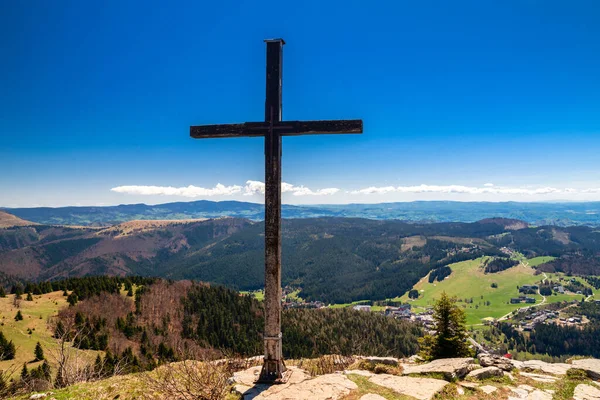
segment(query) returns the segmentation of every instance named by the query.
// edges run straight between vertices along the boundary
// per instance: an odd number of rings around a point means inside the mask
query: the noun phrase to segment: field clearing
[[[528,284],[538,284],[544,277],[540,275],[534,275],[535,270],[523,264],[513,267],[507,270],[492,274],[485,274],[481,267],[487,257],[451,264],[452,274],[441,282],[428,283],[428,276],[421,279],[414,287],[421,294],[418,300],[408,300],[408,294],[403,295],[399,300],[423,307],[432,306],[443,291],[450,295],[458,298],[467,315],[467,324],[472,325],[482,323],[482,319],[487,317],[498,318],[516,309],[526,306],[526,304],[508,304],[511,297],[518,297],[518,291],[517,286]],[[538,295],[529,295],[535,298],[538,304],[543,298]],[[499,288],[491,288],[492,283],[496,283]],[[469,303],[463,301],[468,299]]]
[[[240,291],[240,294],[253,296],[256,300],[261,301],[265,300],[264,299],[264,290],[257,290],[255,291]]]
[[[16,364],[20,373],[20,367],[25,363],[30,363],[34,358],[34,350],[36,343],[40,342],[47,356],[55,346],[55,342],[49,329],[47,322],[49,317],[57,315],[59,309],[67,305],[66,297],[62,296],[62,292],[55,292],[42,295],[33,295],[34,301],[25,301],[26,294],[20,302],[20,309],[13,305],[15,295],[9,295],[5,298],[0,298],[0,311],[1,329],[7,339],[13,341],[16,347],[16,355],[14,360],[0,361],[0,369],[5,370]],[[15,315],[19,309],[24,317],[23,321],[15,321]],[[28,368],[38,366],[40,362],[28,364]],[[32,334],[28,334],[28,329],[32,329]]]
[[[535,267],[540,265],[551,261],[555,259],[557,257],[547,256],[539,256],[541,257],[530,258],[532,259],[527,259],[526,261],[531,267]]]
[[[5,370],[16,367],[15,374],[19,374],[23,364],[27,363],[29,369],[37,367],[43,362],[33,362],[36,343],[39,341],[43,348],[46,358],[52,367],[52,372],[55,373],[52,354],[58,346],[48,325],[49,318],[57,315],[59,310],[68,305],[62,291],[58,291],[40,295],[33,295],[34,301],[25,301],[26,294],[20,302],[20,308],[16,308],[13,304],[15,295],[8,295],[4,298],[0,298],[0,329],[8,340],[14,342],[16,349],[15,359],[11,360],[0,361],[0,370]],[[93,360],[98,352],[77,350]],[[19,309],[23,316],[23,321],[15,321],[15,316]],[[31,335],[27,330],[31,329]]]

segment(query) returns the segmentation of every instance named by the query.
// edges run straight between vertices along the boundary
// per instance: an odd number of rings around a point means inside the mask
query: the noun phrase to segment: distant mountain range
[[[555,225],[559,226],[580,225],[600,226],[600,202],[531,203],[513,202],[463,202],[441,201],[419,201],[391,203],[328,205],[282,205],[283,218],[348,217],[381,220],[398,220],[418,222],[472,222],[487,218],[501,217],[521,220],[536,225]],[[265,207],[261,204],[233,201],[216,202],[203,200],[188,202],[178,202],[155,205],[138,204],[96,207],[95,206],[73,207],[4,208],[3,210],[20,218],[37,223],[91,226],[108,226],[132,220],[172,220],[227,217],[245,218],[256,221],[263,219]]]

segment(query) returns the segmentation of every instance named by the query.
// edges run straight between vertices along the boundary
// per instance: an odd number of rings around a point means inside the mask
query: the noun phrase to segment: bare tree
[[[167,364],[163,365],[152,372],[141,375],[146,385],[150,389],[144,394],[144,398],[150,400],[162,399],[195,400],[219,400],[224,399],[229,391],[230,385],[229,379],[235,371],[262,364],[262,359],[256,358],[249,359],[233,358],[228,358],[217,360],[200,360],[202,355],[193,351],[178,349],[178,353],[185,354],[185,361]]]
[[[21,304],[21,296],[15,294],[13,298],[13,306],[18,309],[20,308]]]

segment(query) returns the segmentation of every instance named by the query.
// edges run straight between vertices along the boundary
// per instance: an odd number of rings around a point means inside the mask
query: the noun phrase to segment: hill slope
[[[24,220],[6,212],[0,210],[0,229],[12,227],[17,226],[25,226],[36,225],[36,223]]]
[[[346,303],[358,300],[392,298],[403,294],[433,269],[457,262],[487,256],[506,256],[506,252],[520,252],[528,257],[545,256],[560,257],[551,262],[555,270],[578,273],[581,257],[593,260],[600,259],[600,232],[588,227],[542,227],[526,228],[523,223],[501,220],[465,223],[412,224],[399,221],[385,221],[345,218],[285,219],[283,223],[283,284],[301,288],[303,298],[334,303]],[[0,229],[0,272],[25,278],[41,280],[62,277],[104,274],[157,276],[175,279],[192,279],[222,284],[241,290],[261,289],[264,281],[264,239],[263,224],[244,219],[225,218],[213,220],[174,221],[132,221],[105,228],[50,226],[42,225]],[[586,275],[600,275],[600,261],[585,264]]]

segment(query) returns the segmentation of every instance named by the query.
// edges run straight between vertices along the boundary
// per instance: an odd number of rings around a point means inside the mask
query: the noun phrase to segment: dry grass
[[[338,371],[342,371],[349,368],[349,366],[353,364],[355,360],[351,357],[336,355],[326,355],[321,357],[312,359],[305,359],[289,362],[286,361],[286,364],[297,366],[299,368],[303,369],[312,376],[324,375],[334,373]]]
[[[26,226],[37,225],[39,224],[25,220],[24,220],[6,212],[0,211],[0,228],[7,228],[17,226]]]

